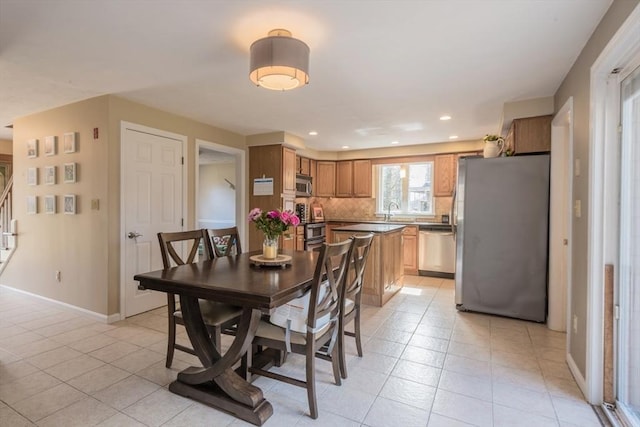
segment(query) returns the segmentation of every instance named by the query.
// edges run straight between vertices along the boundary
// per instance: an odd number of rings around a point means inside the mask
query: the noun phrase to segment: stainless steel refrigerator
[[[549,190],[549,154],[491,158],[470,157],[459,159],[455,214],[456,246],[455,297],[458,310],[487,313],[540,322],[546,322],[547,295]]]

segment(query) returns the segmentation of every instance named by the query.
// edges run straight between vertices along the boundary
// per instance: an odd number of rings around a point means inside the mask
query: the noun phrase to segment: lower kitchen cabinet
[[[403,240],[404,268],[404,274],[417,275],[418,273],[418,226],[408,226],[404,228],[402,235]]]

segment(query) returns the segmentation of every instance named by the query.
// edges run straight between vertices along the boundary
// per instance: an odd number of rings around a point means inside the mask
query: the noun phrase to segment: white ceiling
[[[246,135],[283,130],[303,138],[311,149],[336,150],[347,144],[352,149],[387,146],[394,140],[403,145],[448,141],[450,135],[458,135],[460,140],[478,139],[487,133],[498,133],[504,103],[553,95],[612,0],[403,0],[381,1],[329,0],[267,1],[143,0],[133,1],[99,0],[0,0],[0,138],[11,138],[11,131],[3,127],[19,117],[101,94],[115,94],[131,100]],[[248,78],[249,45],[273,28],[286,28],[310,46],[310,85],[289,92],[274,92],[253,86]],[[454,118],[446,123],[438,119],[444,113]],[[320,132],[315,138],[307,135],[312,129]]]

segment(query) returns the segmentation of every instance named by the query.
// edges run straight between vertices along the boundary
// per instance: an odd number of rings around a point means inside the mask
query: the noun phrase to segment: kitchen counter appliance
[[[454,234],[451,227],[421,225],[419,228],[419,236],[418,238],[419,250],[418,270],[420,275],[449,278],[454,278],[455,268],[455,241]]]
[[[457,308],[462,311],[475,311],[540,322],[546,321],[547,295],[549,189],[549,173],[550,155],[543,154],[522,156],[490,158],[460,158],[458,170],[457,205],[455,210],[456,250],[455,297]]]
[[[321,245],[326,241],[326,222],[308,222],[304,224],[304,251],[320,250]]]

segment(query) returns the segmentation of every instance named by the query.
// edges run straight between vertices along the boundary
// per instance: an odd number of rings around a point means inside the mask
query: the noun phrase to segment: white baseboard
[[[586,382],[584,377],[577,366],[570,353],[568,351],[566,354],[566,361],[571,372],[578,386],[582,392],[584,396],[589,396],[588,391],[586,386]]]
[[[94,320],[104,323],[110,324],[120,320],[121,318],[119,313],[108,315],[98,313],[79,307],[35,294],[22,290],[3,285],[0,284],[0,290],[4,290],[21,294],[26,295],[51,304],[87,316]]]

